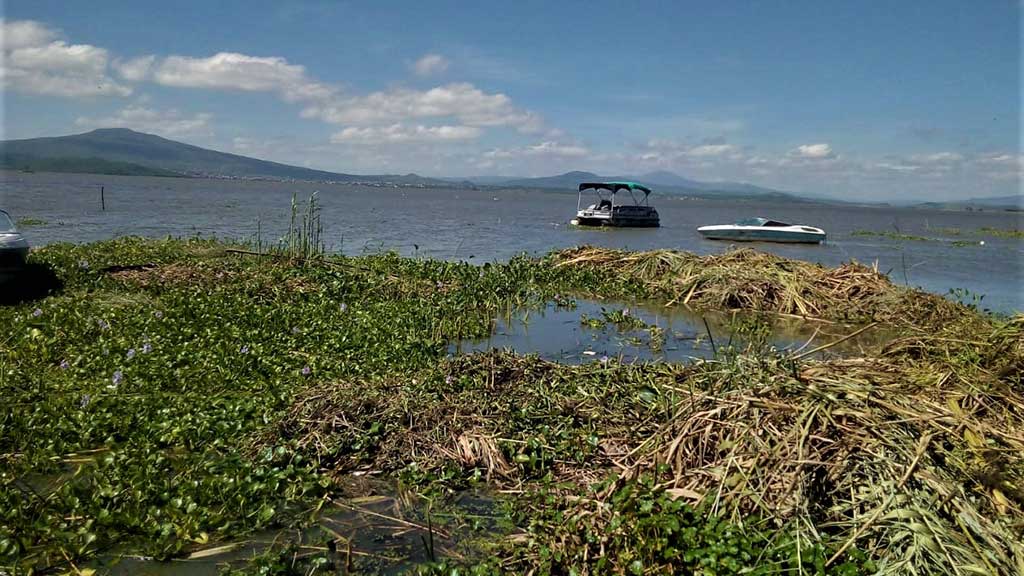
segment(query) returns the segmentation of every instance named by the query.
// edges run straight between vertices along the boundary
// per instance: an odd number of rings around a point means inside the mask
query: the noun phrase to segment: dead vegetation
[[[729,361],[689,365],[608,365],[564,366],[506,353],[453,358],[419,379],[324,383],[300,393],[290,411],[255,443],[259,446],[289,437],[335,473],[399,473],[413,470],[438,474],[455,467],[463,475],[476,472],[500,488],[522,489],[544,474],[582,488],[612,473],[618,479],[608,490],[645,474],[655,474],[662,488],[741,524],[749,517],[767,519],[780,529],[795,530],[808,542],[826,540],[843,544],[834,556],[853,546],[880,560],[884,573],[1024,574],[1024,398],[1019,367],[1024,356],[1024,316],[981,333],[948,332],[902,338],[877,357],[821,362],[742,356]]]
[[[788,259],[746,248],[708,256],[669,250],[633,252],[586,246],[553,253],[551,257],[556,267],[596,272],[606,279],[634,282],[654,297],[703,309],[749,310],[843,321],[877,321],[918,326],[932,326],[963,319],[970,312],[964,307],[938,296],[896,285],[876,269],[853,262],[832,269],[817,264]]]

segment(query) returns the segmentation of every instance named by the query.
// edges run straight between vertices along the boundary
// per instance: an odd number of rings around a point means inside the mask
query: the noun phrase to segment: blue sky
[[[1022,165],[1020,133],[1020,3],[1015,1],[947,2],[653,2],[634,5],[617,2],[357,2],[52,2],[8,1],[4,7],[4,139],[67,134],[99,127],[124,126],[199,145],[289,163],[349,173],[418,173],[428,175],[548,175],[578,168],[611,175],[667,169],[695,179],[744,181],[796,191],[873,200],[946,199],[1019,193]]]

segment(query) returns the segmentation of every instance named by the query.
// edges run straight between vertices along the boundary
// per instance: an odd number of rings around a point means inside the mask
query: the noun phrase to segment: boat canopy
[[[775,227],[786,227],[791,226],[791,224],[759,217],[757,218],[752,218],[741,220],[734,224],[738,226],[752,226]]]
[[[579,191],[590,189],[606,190],[614,194],[621,190],[636,191],[642,191],[645,195],[649,195],[653,190],[639,183],[626,181],[614,181],[612,182],[587,182],[579,184]]]

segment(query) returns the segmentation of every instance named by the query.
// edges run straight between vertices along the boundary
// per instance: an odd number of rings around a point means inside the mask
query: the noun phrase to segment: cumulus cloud
[[[881,161],[874,164],[874,168],[894,173],[913,174],[924,176],[941,176],[962,168],[972,160],[962,154],[953,152],[938,152],[926,154],[912,154],[908,156],[888,156]]]
[[[412,66],[412,68],[416,75],[423,76],[428,76],[442,73],[447,70],[449,63],[447,59],[438,54],[426,54],[415,62]]]
[[[666,166],[699,163],[706,166],[710,163],[736,162],[743,160],[743,151],[739,146],[721,141],[706,141],[701,144],[693,144],[681,141],[668,139],[651,139],[644,144],[636,154],[636,158],[645,163],[653,165]]]
[[[2,43],[5,51],[21,48],[45,45],[58,38],[57,32],[41,23],[34,21],[8,21],[0,18],[0,26],[2,26]]]
[[[0,20],[0,37],[2,41],[2,57],[0,61],[0,78],[3,82],[3,88],[29,94],[51,95],[71,98],[109,95],[126,96],[131,94],[131,88],[116,82],[108,73],[110,56],[105,49],[86,44],[69,44],[59,38],[60,34],[55,30],[35,21],[16,21]]]
[[[155,66],[152,75],[154,81],[164,86],[258,92],[276,92],[289,101],[305,101],[329,98],[334,92],[334,88],[309,78],[304,66],[290,63],[282,57],[261,57],[229,52],[222,52],[206,58],[196,58],[180,56],[167,56]]]
[[[937,153],[922,155],[914,155],[910,157],[914,161],[926,164],[947,164],[960,162],[964,160],[964,156],[961,154],[953,152],[941,152]]]
[[[119,111],[114,115],[105,117],[78,117],[75,122],[76,126],[87,128],[110,128],[114,127],[129,128],[143,132],[153,133],[168,137],[175,137],[205,135],[212,133],[210,123],[213,117],[207,113],[200,113],[192,115],[183,114],[176,109],[164,110],[157,110],[136,105],[131,105]]]
[[[729,144],[707,144],[696,146],[687,150],[687,155],[698,157],[714,157],[737,152],[739,150],[736,146]]]
[[[976,161],[981,173],[990,178],[998,180],[1015,181],[1019,182],[1024,176],[1024,155],[1020,154],[998,153],[990,153],[979,156]]]
[[[815,160],[820,159],[832,159],[837,157],[829,144],[824,143],[811,144],[801,145],[791,151],[790,155],[798,158]]]
[[[1002,166],[1014,167],[1019,169],[1024,168],[1024,155],[1016,154],[995,153],[981,156],[978,160],[982,164]]]
[[[330,123],[361,125],[386,124],[414,119],[451,117],[457,119],[462,125],[480,127],[507,126],[516,128],[524,132],[534,132],[543,129],[543,123],[536,114],[516,108],[509,97],[500,93],[489,94],[468,83],[453,83],[423,91],[401,88],[348,98],[338,98],[331,102],[307,107],[301,114],[306,118],[317,118]]]
[[[474,140],[482,134],[480,128],[471,126],[425,126],[421,125],[411,126],[396,123],[389,126],[379,127],[348,127],[332,135],[331,142],[336,143],[350,143],[373,144],[415,142],[433,142]]]
[[[567,144],[554,141],[545,141],[537,144],[514,148],[495,148],[484,152],[483,157],[490,159],[506,159],[528,157],[540,157],[579,158],[589,155],[590,151],[587,147],[577,144]]]
[[[144,80],[148,77],[155,61],[155,56],[150,55],[127,60],[115,60],[113,64],[119,75],[126,80],[136,82]]]

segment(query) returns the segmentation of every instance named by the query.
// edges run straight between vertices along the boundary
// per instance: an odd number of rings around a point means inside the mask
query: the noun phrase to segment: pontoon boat
[[[586,182],[579,184],[578,207],[576,218],[570,222],[575,225],[586,226],[643,227],[658,227],[660,223],[658,212],[648,204],[648,197],[652,189],[634,182]],[[600,201],[582,209],[582,195],[584,190],[596,190]],[[628,192],[633,203],[616,203],[618,192]],[[643,192],[642,202],[637,199],[635,192]],[[602,192],[609,192],[607,199]]]

